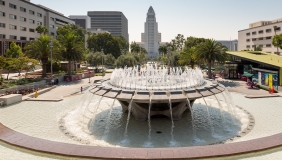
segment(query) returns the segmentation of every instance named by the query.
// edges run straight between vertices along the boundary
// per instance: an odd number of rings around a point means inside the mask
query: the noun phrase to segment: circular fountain
[[[123,111],[130,111],[137,120],[143,121],[148,119],[148,115],[150,111],[150,116],[164,115],[174,120],[179,120],[185,110],[192,108],[193,104],[196,99],[209,96],[223,92],[225,88],[210,81],[205,81],[201,70],[197,68],[195,69],[190,69],[186,68],[183,72],[181,68],[170,68],[170,71],[166,68],[159,68],[152,66],[148,66],[148,67],[139,71],[137,67],[132,68],[118,69],[114,70],[110,79],[101,83],[101,85],[97,85],[91,92],[98,95],[110,98],[116,98],[122,106]]]
[[[242,136],[241,133],[245,134],[251,130],[247,127],[250,123],[250,114],[247,114],[234,105],[230,93],[221,85],[211,80],[204,80],[201,69],[177,68],[158,68],[155,66],[149,66],[139,70],[138,67],[119,69],[115,69],[109,80],[99,81],[91,86],[81,100],[76,104],[76,108],[61,118],[60,123],[60,128],[64,134],[75,139],[84,144],[112,147],[177,147],[213,144],[226,142]],[[132,114],[135,119],[130,119]],[[145,120],[149,121],[144,124]]]

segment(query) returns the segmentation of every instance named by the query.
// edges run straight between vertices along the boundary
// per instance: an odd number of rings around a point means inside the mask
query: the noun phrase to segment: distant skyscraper
[[[128,41],[129,41],[128,26],[128,21],[127,19],[122,12],[114,11],[88,11],[88,15],[91,19],[91,29],[101,29],[107,31],[109,31],[113,36],[117,37],[121,35]]]
[[[75,24],[85,29],[86,30],[90,28],[91,27],[90,24],[90,17],[85,15],[70,15],[69,18],[75,22]]]
[[[158,24],[156,21],[156,15],[151,5],[148,11],[146,21],[144,25],[144,33],[141,33],[141,42],[136,42],[138,45],[145,48],[147,52],[150,59],[152,59],[159,56],[159,54],[158,50],[160,45],[164,45],[163,44],[161,41],[161,33],[158,33]]]

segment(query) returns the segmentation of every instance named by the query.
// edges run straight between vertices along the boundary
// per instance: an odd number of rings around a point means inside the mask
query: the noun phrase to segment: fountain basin
[[[150,116],[155,116],[160,115],[165,116],[174,120],[178,120],[181,119],[182,115],[185,110],[190,110],[189,105],[188,107],[187,101],[189,101],[192,108],[196,99],[209,96],[223,92],[225,88],[219,84],[215,84],[207,80],[201,87],[196,88],[192,88],[180,90],[162,91],[146,90],[137,91],[135,90],[123,89],[112,86],[109,81],[104,81],[100,84],[95,84],[93,89],[89,89],[94,94],[110,98],[113,98],[118,100],[122,107],[123,112],[128,112],[129,108],[129,104],[132,102],[131,111],[135,118],[140,121],[144,121],[148,119],[149,109],[151,103]],[[172,114],[170,111],[170,106],[172,110]]]

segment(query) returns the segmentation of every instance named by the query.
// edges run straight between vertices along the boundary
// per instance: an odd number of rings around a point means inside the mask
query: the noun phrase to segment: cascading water
[[[135,147],[167,147],[201,145],[219,143],[235,136],[235,134],[241,131],[240,122],[240,117],[234,117],[234,105],[229,97],[230,93],[219,87],[215,89],[220,90],[225,100],[219,100],[217,96],[209,95],[207,99],[201,92],[207,88],[213,88],[218,85],[204,79],[202,72],[199,68],[194,69],[186,68],[160,67],[147,65],[145,68],[132,67],[134,68],[115,69],[111,76],[111,79],[101,83],[101,88],[106,88],[107,92],[103,94],[106,96],[99,98],[86,94],[80,105],[82,111],[78,111],[85,121],[92,117],[88,123],[84,122],[84,128],[89,130],[89,133],[85,131],[82,139],[88,135],[87,141],[99,142],[98,146]],[[123,106],[115,105],[115,99],[111,105],[105,105],[110,99],[106,97],[117,99]],[[143,123],[136,120],[138,115],[144,113],[143,120],[147,120],[147,123]],[[70,127],[74,133],[79,131],[75,128],[72,128],[72,124],[66,124],[66,128]],[[231,132],[225,132],[225,126],[232,126]],[[224,135],[219,138],[213,135],[215,131]],[[170,120],[160,119],[158,115],[170,117]],[[136,94],[128,96],[124,93],[128,92]],[[200,103],[199,98],[203,99],[205,106]],[[69,114],[66,119],[70,120],[73,114]],[[112,93],[117,93],[117,96],[111,97]],[[189,108],[191,112],[184,112]],[[128,110],[127,115],[122,112]],[[87,100],[93,98],[96,100],[91,101]],[[130,118],[132,114],[136,119]],[[187,123],[188,118],[192,123]],[[181,119],[182,113],[185,118]],[[177,99],[178,95],[183,97]],[[169,100],[169,106],[166,105]],[[101,93],[96,90],[97,94]],[[174,93],[174,99],[172,94],[169,93]],[[201,97],[197,97],[200,93]],[[192,105],[189,101],[193,101]],[[180,114],[180,118],[176,117]],[[227,120],[224,122],[225,116]],[[240,113],[240,116],[245,114]],[[111,92],[115,90],[118,92]]]

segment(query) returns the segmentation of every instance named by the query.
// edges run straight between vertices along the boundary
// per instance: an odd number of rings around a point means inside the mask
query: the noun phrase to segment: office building
[[[272,40],[274,36],[282,33],[281,31],[282,25],[282,17],[281,19],[277,19],[272,21],[261,21],[249,24],[249,28],[247,29],[242,30],[238,31],[238,49],[239,51],[244,50],[255,50],[256,46],[261,46],[263,50],[261,51],[266,52],[281,55],[281,49],[278,48],[278,52],[276,47],[272,45]],[[276,30],[274,30],[274,26],[277,26]]]
[[[100,29],[110,32],[113,36],[117,37],[121,35],[122,36],[128,41],[129,41],[128,26],[128,21],[127,19],[122,12],[114,11],[89,11],[87,15],[91,18],[91,30],[95,30]]]
[[[35,30],[38,25],[46,26],[49,31],[48,35],[56,36],[56,31],[59,26],[67,24],[74,24],[74,21],[70,20],[69,18],[58,12],[48,8],[41,5],[37,5],[32,3],[28,0],[0,0],[0,55],[4,55],[10,44],[13,41],[22,47],[29,41],[39,37],[39,35]]]
[[[238,40],[216,40],[216,41],[221,43],[223,45],[227,47],[229,51],[238,51]]]
[[[91,20],[89,16],[83,15],[70,15],[69,18],[73,21],[74,21],[76,25],[85,29],[86,30],[90,28],[91,28],[90,21],[91,23]]]

